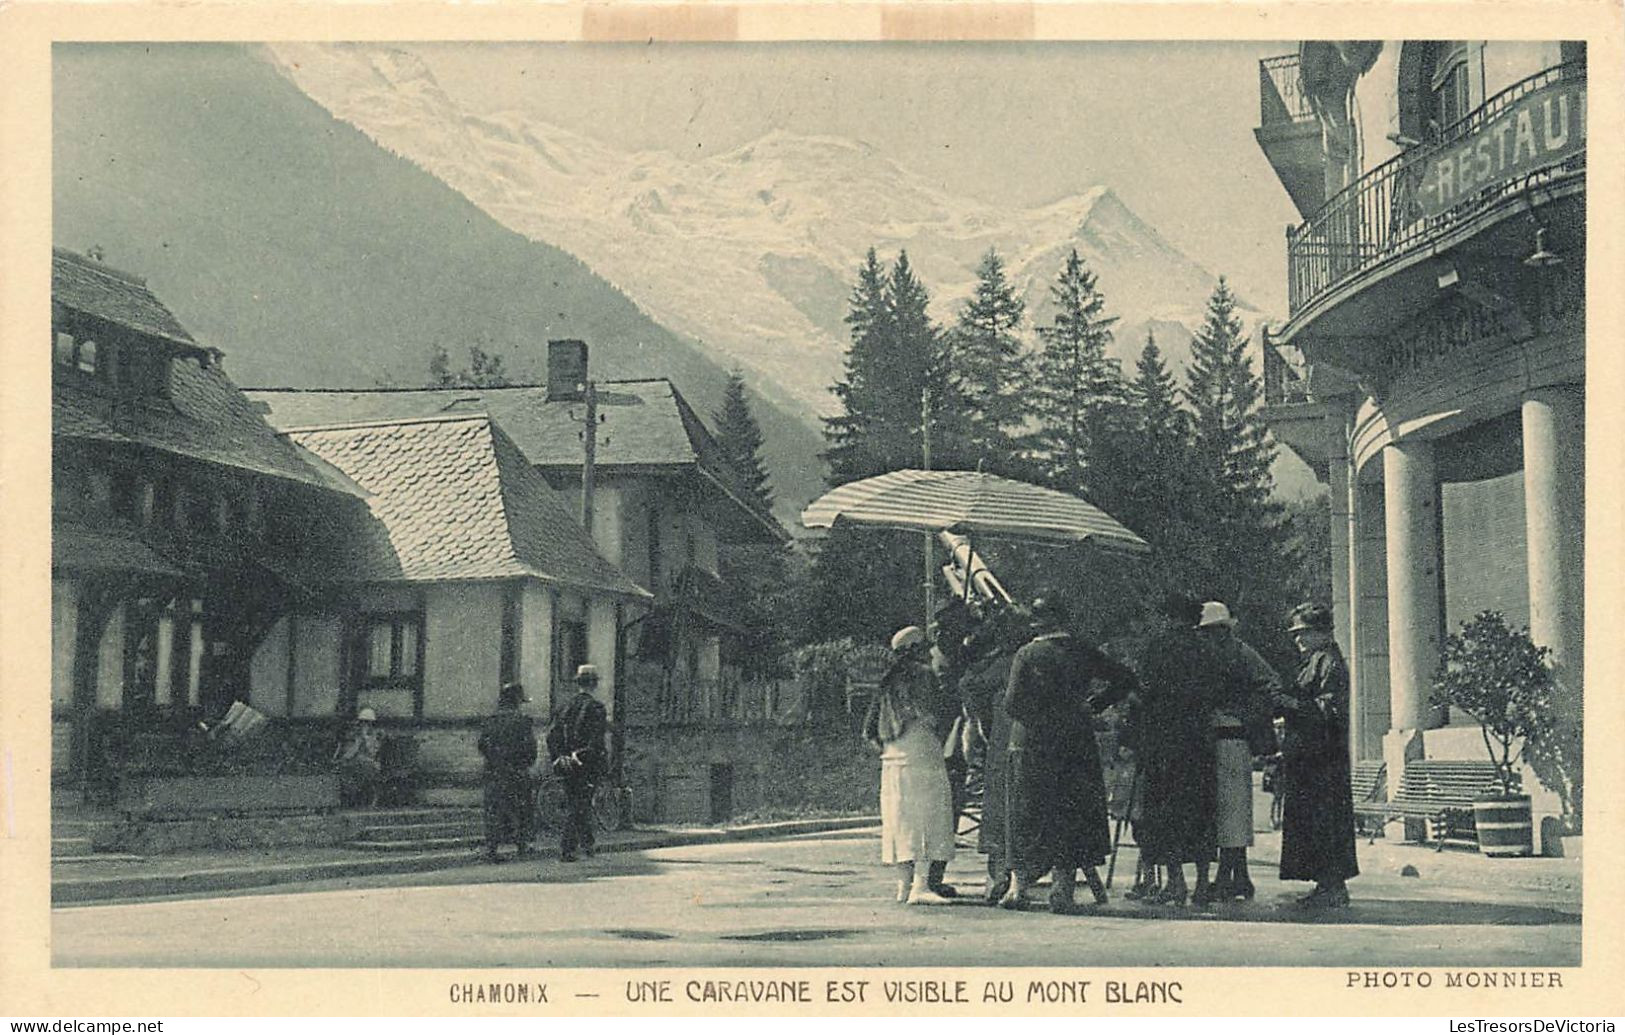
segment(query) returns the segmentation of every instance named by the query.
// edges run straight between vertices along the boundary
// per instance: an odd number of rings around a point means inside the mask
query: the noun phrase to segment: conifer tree
[[[742,372],[736,368],[728,374],[722,405],[714,414],[718,444],[736,475],[765,514],[772,511],[774,496],[760,453],[763,442],[762,432],[749,406]]]
[[[1186,394],[1193,412],[1194,447],[1228,511],[1252,515],[1266,506],[1272,484],[1271,465],[1275,452],[1259,409],[1262,388],[1246,352],[1249,340],[1235,311],[1237,300],[1222,276],[1209,301],[1204,324],[1194,337]]]
[[[1248,339],[1236,314],[1237,300],[1222,277],[1209,301],[1204,325],[1194,337],[1185,393],[1192,409],[1192,456],[1197,466],[1192,479],[1195,498],[1183,508],[1199,517],[1187,563],[1206,593],[1224,601],[1261,638],[1278,634],[1281,602],[1292,593],[1294,553],[1287,545],[1281,505],[1271,499],[1274,449],[1260,412],[1262,388],[1246,352]],[[1268,655],[1289,656],[1278,642],[1254,643]]]
[[[788,565],[785,548],[778,543],[722,544],[719,548],[719,565],[721,577],[736,599],[743,627],[742,636],[724,638],[724,661],[738,665],[747,676],[778,675],[790,632],[788,627],[794,603],[786,593]],[[742,373],[736,369],[729,374],[721,408],[713,414],[719,449],[741,484],[764,514],[770,514],[775,497],[760,454],[763,436],[748,402]]]
[[[1114,426],[1121,422],[1125,403],[1120,366],[1106,354],[1116,318],[1104,316],[1105,301],[1092,274],[1074,247],[1050,292],[1055,309],[1054,322],[1036,329],[1043,346],[1037,358],[1031,392],[1031,410],[1039,426],[1032,439],[1033,451],[1047,478],[1062,490],[1083,492],[1102,506],[1108,501],[1095,498],[1106,486]]]
[[[957,442],[953,443],[953,452],[966,454],[963,462],[1008,472],[1016,456],[1014,439],[1024,423],[1025,358],[1019,333],[1025,318],[1025,305],[1006,276],[1003,261],[994,249],[988,249],[977,270],[978,281],[971,298],[964,303],[946,343],[947,387],[952,405],[943,409],[958,415]]]
[[[870,439],[881,424],[877,396],[882,378],[880,360],[891,339],[887,275],[872,246],[858,272],[845,320],[850,330],[850,342],[845,361],[845,378],[831,388],[841,405],[841,412],[825,419],[825,436],[830,446],[824,456],[829,465],[829,483],[834,486],[874,473]]]

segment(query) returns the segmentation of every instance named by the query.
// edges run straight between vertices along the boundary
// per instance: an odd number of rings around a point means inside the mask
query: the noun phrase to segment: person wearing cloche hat
[[[497,712],[485,721],[477,741],[477,747],[484,760],[483,785],[483,803],[486,859],[490,862],[500,862],[499,846],[513,843],[519,856],[530,855],[534,816],[529,769],[537,757],[537,742],[531,718],[518,709],[527,700],[523,687],[517,683],[508,683],[500,688]]]
[[[1198,627],[1215,653],[1219,678],[1210,723],[1213,738],[1214,826],[1219,858],[1218,872],[1210,896],[1212,900],[1253,899],[1255,889],[1248,872],[1247,852],[1253,841],[1253,757],[1274,754],[1274,734],[1270,724],[1272,698],[1281,690],[1281,678],[1262,656],[1236,633],[1237,623],[1223,602],[1205,602]]]
[[[565,794],[565,819],[561,836],[561,860],[567,862],[577,861],[578,853],[591,855],[596,851],[591,806],[594,790],[606,771],[607,709],[594,693],[600,681],[598,669],[593,664],[580,664],[575,673],[576,694],[557,712],[548,735],[547,744],[553,771],[562,778]]]
[[[900,629],[891,639],[893,661],[881,679],[878,691],[864,719],[863,738],[881,751],[880,809],[882,821],[881,861],[898,868],[897,901],[913,905],[944,905],[952,899],[932,886],[932,875],[940,876],[953,856],[955,845],[950,787],[942,749],[944,731],[936,729],[935,700],[937,689],[928,661],[930,646],[926,631],[915,625]]]
[[[341,801],[347,805],[370,806],[377,804],[383,787],[381,756],[384,739],[376,726],[377,714],[371,707],[364,707],[357,713],[355,722],[335,751],[334,758],[339,778]]]
[[[1286,717],[1282,746],[1283,776],[1286,789],[1283,809],[1280,878],[1284,880],[1313,880],[1316,887],[1299,902],[1307,908],[1339,908],[1350,904],[1346,881],[1358,874],[1349,756],[1349,673],[1332,633],[1332,613],[1324,605],[1306,602],[1289,614],[1288,629],[1298,646],[1303,661],[1293,684],[1276,697],[1276,709]]]

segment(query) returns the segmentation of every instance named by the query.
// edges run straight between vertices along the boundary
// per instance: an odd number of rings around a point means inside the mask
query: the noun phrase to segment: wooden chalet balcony
[[[1426,143],[1412,147],[1370,171],[1331,198],[1303,223],[1287,232],[1290,313],[1287,339],[1339,302],[1412,259],[1443,251],[1517,213],[1584,189],[1584,94],[1586,74],[1583,62],[1550,67],[1507,88]],[[1527,161],[1523,160],[1525,129],[1534,131]],[[1542,123],[1543,118],[1562,128],[1562,137]],[[1561,101],[1561,122],[1555,121],[1554,102]],[[1292,110],[1283,96],[1281,108]]]

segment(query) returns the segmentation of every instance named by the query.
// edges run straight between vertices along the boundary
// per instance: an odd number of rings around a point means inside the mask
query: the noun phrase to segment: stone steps
[[[451,850],[478,846],[484,843],[483,833],[470,835],[423,838],[408,840],[356,840],[349,843],[348,847],[359,850],[386,853],[416,853]]]
[[[483,833],[483,825],[479,819],[465,820],[374,826],[363,828],[354,840],[364,842],[387,842],[433,840],[447,838],[478,836]]]

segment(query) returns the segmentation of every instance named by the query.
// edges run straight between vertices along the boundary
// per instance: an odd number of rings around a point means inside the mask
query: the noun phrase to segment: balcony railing
[[[1525,96],[1561,81],[1585,83],[1585,65],[1577,63],[1552,67],[1512,85],[1445,130],[1434,141],[1409,149],[1376,167],[1333,197],[1310,220],[1288,231],[1289,311],[1294,317],[1311,304],[1367,269],[1425,246],[1498,201],[1584,170],[1585,149],[1512,178],[1490,183],[1465,195],[1441,211],[1425,212],[1423,175],[1431,160],[1472,135]]]
[[[1298,54],[1294,53],[1264,59],[1259,62],[1261,125],[1266,128],[1313,121],[1315,116],[1301,78]]]
[[[1278,347],[1265,339],[1263,354],[1263,385],[1266,407],[1275,407],[1313,402],[1309,389],[1312,366],[1302,360],[1301,354],[1290,347]],[[1282,354],[1283,348],[1292,353],[1292,358]]]

